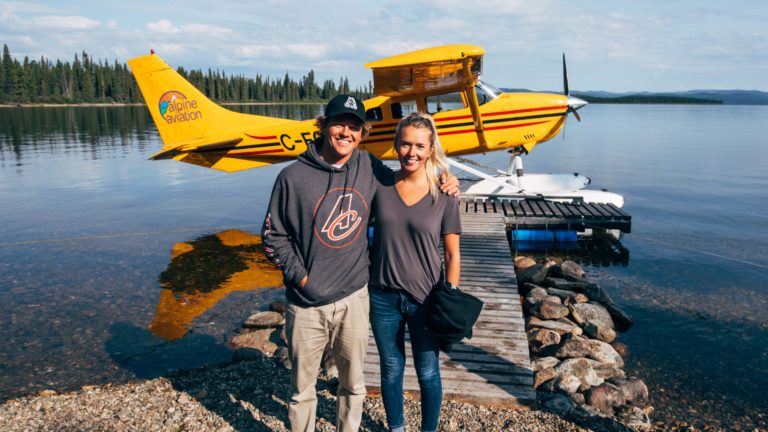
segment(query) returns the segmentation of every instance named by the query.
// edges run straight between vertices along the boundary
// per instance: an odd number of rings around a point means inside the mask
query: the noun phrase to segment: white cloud
[[[329,50],[327,46],[318,44],[283,44],[279,45],[267,44],[253,44],[237,47],[235,50],[236,55],[246,58],[275,57],[285,58],[295,56],[311,59],[320,59],[327,55]]]
[[[146,26],[147,29],[153,32],[167,34],[171,34],[178,33],[179,29],[173,25],[172,21],[165,19],[159,20],[161,21],[147,23]]]
[[[185,32],[199,33],[203,34],[207,36],[217,37],[221,37],[232,33],[232,29],[223,27],[220,27],[203,24],[191,24],[183,27],[181,30]]]
[[[100,22],[86,17],[78,16],[42,16],[31,19],[33,24],[51,29],[68,30],[87,30],[100,27]]]
[[[160,33],[165,35],[182,34],[193,34],[202,35],[209,37],[219,38],[232,33],[232,30],[229,28],[205,24],[195,23],[183,25],[176,25],[168,19],[161,19],[161,20],[147,23],[146,28],[155,33]]]

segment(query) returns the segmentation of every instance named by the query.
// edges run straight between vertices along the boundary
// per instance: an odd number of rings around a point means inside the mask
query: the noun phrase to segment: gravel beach
[[[285,403],[289,374],[271,358],[257,360],[178,372],[161,378],[119,385],[85,386],[80,391],[58,394],[43,391],[40,395],[9,400],[0,405],[0,431],[229,431],[288,431]],[[442,409],[440,431],[620,431],[628,429],[608,419],[594,418],[589,419],[563,418],[556,414],[537,410],[523,411],[507,410],[445,401]],[[317,431],[335,431],[335,378],[321,375],[318,385],[319,399]],[[383,405],[379,397],[366,399],[362,431],[386,431]],[[407,430],[419,430],[419,403],[406,399]]]

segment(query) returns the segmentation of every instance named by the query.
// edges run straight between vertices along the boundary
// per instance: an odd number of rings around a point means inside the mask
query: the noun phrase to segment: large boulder
[[[285,320],[282,314],[272,311],[266,311],[262,312],[259,312],[248,317],[242,324],[244,328],[257,329],[262,329],[275,328],[285,323]]]
[[[531,314],[539,318],[547,320],[555,320],[559,318],[566,317],[570,312],[569,308],[558,302],[548,299],[532,305],[529,310]]]
[[[561,339],[560,334],[552,330],[540,328],[532,328],[526,332],[530,351],[534,353],[546,355],[550,354],[556,351]]]
[[[563,278],[547,277],[541,281],[540,285],[557,289],[572,291],[577,292],[583,292],[585,288],[590,283],[586,282],[575,281],[569,281]]]
[[[568,290],[564,290],[550,287],[546,289],[546,290],[549,295],[556,296],[562,300],[564,304],[575,302],[571,299],[578,293]]]
[[[600,377],[606,380],[613,378],[625,378],[626,374],[622,368],[616,367],[616,365],[612,364],[603,363],[596,360],[590,359],[586,359],[590,364],[597,374]]]
[[[556,358],[577,358],[584,357],[592,359],[621,368],[624,364],[622,357],[618,354],[612,346],[607,343],[597,340],[588,339],[581,337],[573,337],[563,343],[555,354]]]
[[[533,285],[529,284],[530,290],[526,292],[525,299],[523,305],[525,310],[529,311],[533,306],[542,301],[546,299],[548,295],[546,289]]]
[[[641,406],[648,402],[649,391],[646,385],[641,379],[625,379],[622,377],[609,378],[609,382],[617,387],[621,391],[626,403],[637,406]]]
[[[248,348],[257,350],[271,357],[276,350],[277,350],[279,341],[279,333],[273,329],[262,329],[238,335],[231,340],[229,344],[232,349],[236,351],[243,348]]]
[[[540,264],[535,264],[519,272],[516,272],[517,282],[518,280],[518,285],[523,285],[526,283],[532,283],[538,285],[546,278],[549,271],[549,266]]]
[[[581,326],[587,336],[609,343],[613,342],[616,338],[616,334],[613,328],[613,321],[607,310],[598,303],[575,303],[570,306],[572,316]]]
[[[614,341],[616,337],[616,332],[612,328],[600,326],[590,322],[585,322],[582,326],[583,332],[586,336],[595,339],[608,343],[610,343]]]
[[[532,371],[537,372],[543,370],[543,369],[552,368],[558,364],[560,360],[552,356],[543,357],[536,359],[531,362]]]
[[[532,258],[523,256],[519,256],[514,259],[514,268],[516,272],[521,272],[529,268],[534,265],[536,265],[536,261]]]
[[[565,260],[560,265],[561,271],[565,274],[571,274],[576,276],[580,278],[585,278],[586,274],[582,267],[574,261],[570,260]]]
[[[593,386],[596,386],[601,384],[605,381],[598,376],[587,360],[583,358],[574,358],[572,359],[566,359],[554,367],[555,374],[559,376],[567,374],[577,377],[581,382],[580,391],[583,391]]]
[[[553,367],[549,367],[540,370],[534,374],[534,388],[539,388],[541,385],[557,376],[557,373]]]
[[[593,283],[587,283],[584,287],[580,292],[584,293],[590,300],[604,304],[614,303],[610,296],[608,294],[600,285]]]
[[[583,321],[590,322],[600,327],[604,327],[613,328],[613,322],[611,316],[605,308],[596,303],[591,302],[589,303],[577,303],[572,305],[572,307]],[[578,324],[582,324],[581,322],[577,322]]]
[[[614,323],[614,327],[617,331],[624,332],[628,330],[633,326],[634,322],[630,315],[625,312],[614,303],[609,303],[604,305],[606,309],[612,317]]]
[[[577,393],[582,384],[581,380],[577,377],[573,375],[567,373],[563,373],[554,380],[554,384],[556,391],[565,392],[563,393],[572,394]]]
[[[556,321],[550,320],[541,320],[537,319],[537,321],[529,320],[528,325],[532,328],[539,328],[551,330],[557,332],[561,336],[567,334],[580,335],[584,332],[581,328],[573,323],[569,323],[561,322],[560,320]]]
[[[615,386],[609,383],[604,383],[591,388],[584,393],[585,395],[586,403],[606,415],[614,416],[614,412],[613,409],[624,404],[625,402],[622,392]]]

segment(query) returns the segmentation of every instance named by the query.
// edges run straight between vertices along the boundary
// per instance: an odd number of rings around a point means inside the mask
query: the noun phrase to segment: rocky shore
[[[611,418],[635,430],[647,431],[652,429],[651,416],[653,412],[646,384],[639,378],[628,377],[623,369],[627,347],[617,341],[617,332],[626,332],[634,322],[599,285],[586,279],[584,270],[575,262],[550,259],[538,264],[532,258],[518,257],[515,264],[519,292],[524,296],[523,306],[532,365],[535,375],[534,384],[541,405],[557,413]]]
[[[527,411],[509,410],[445,401],[441,413],[440,431],[621,431],[654,429],[649,418],[648,391],[641,380],[628,378],[622,369],[625,348],[615,340],[617,331],[626,331],[633,323],[599,287],[584,279],[583,270],[573,263],[548,262],[541,264],[519,258],[515,264],[526,317],[539,409]],[[286,399],[290,369],[284,342],[284,305],[278,301],[270,304],[270,310],[254,314],[243,323],[241,333],[232,339],[233,363],[177,372],[162,378],[120,385],[87,386],[78,391],[62,394],[47,390],[38,395],[7,401],[0,406],[0,431],[89,430],[228,431],[232,430],[287,431]],[[330,357],[326,357],[318,384],[319,401],[317,431],[335,431],[335,368]],[[380,397],[366,398],[362,431],[386,431],[385,413]],[[418,430],[420,419],[418,400],[406,399],[407,430]]]
[[[162,378],[116,386],[87,386],[78,391],[62,394],[46,391],[39,395],[10,400],[0,405],[0,431],[236,431],[288,431],[285,399],[288,388],[289,372],[271,358],[265,356],[258,359],[180,372]],[[586,420],[545,411],[514,411],[462,404],[446,401],[442,409],[440,431],[609,431],[626,429],[607,419]],[[318,383],[319,399],[317,431],[335,431],[335,395],[336,379],[324,373]],[[385,431],[385,417],[381,398],[366,398],[362,431]],[[419,418],[418,401],[406,400],[406,415],[409,430],[418,430]]]
[[[289,375],[281,341],[282,318],[281,304],[277,302],[270,306],[273,311],[257,313],[243,324],[243,332],[231,341],[234,363],[176,372],[161,378],[119,385],[85,386],[78,391],[59,394],[53,391],[43,391],[38,395],[9,400],[0,405],[0,431],[59,431],[78,430],[101,431],[287,431],[286,397],[288,390]],[[578,413],[558,413],[547,409],[524,411],[500,409],[445,401],[441,413],[440,431],[603,431],[630,430],[612,419],[596,416],[583,416]],[[317,431],[335,431],[335,390],[337,383],[332,363],[327,361],[318,382],[319,401]],[[369,397],[364,403],[363,431],[386,431],[385,413],[380,397]],[[407,430],[417,430],[420,423],[419,404],[417,400],[406,399]]]

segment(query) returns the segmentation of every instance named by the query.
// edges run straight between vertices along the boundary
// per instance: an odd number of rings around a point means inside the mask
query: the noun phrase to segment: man
[[[326,105],[324,114],[316,121],[321,134],[296,161],[281,171],[275,182],[262,233],[265,254],[283,273],[288,303],[286,310],[286,329],[289,357],[292,365],[288,415],[292,431],[314,431],[317,400],[315,386],[324,348],[330,343],[339,375],[339,385],[337,393],[337,431],[358,431],[361,422],[363,401],[366,395],[363,367],[368,341],[368,280],[367,227],[370,207],[379,179],[390,170],[378,158],[356,148],[367,134],[364,104],[358,99],[348,95],[337,95]],[[453,176],[442,188],[458,194],[458,181]]]

